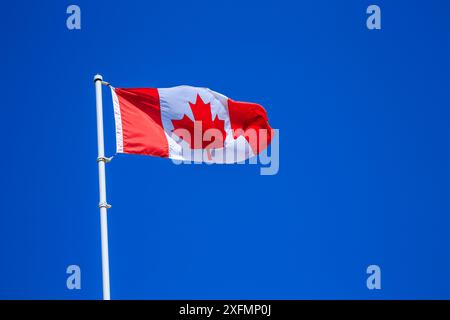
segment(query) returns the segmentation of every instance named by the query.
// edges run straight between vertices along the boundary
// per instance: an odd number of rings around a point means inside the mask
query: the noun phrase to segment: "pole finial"
[[[103,81],[103,77],[99,74],[96,74],[94,77],[94,82],[96,82],[98,80]]]

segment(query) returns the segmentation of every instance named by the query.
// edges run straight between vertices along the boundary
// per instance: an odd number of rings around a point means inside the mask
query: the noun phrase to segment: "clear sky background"
[[[450,134],[450,25],[448,1],[241,1],[7,1],[1,6],[1,57],[0,258],[0,298],[65,299],[101,299],[101,269],[95,103],[93,75],[99,73],[116,87],[168,87],[182,84],[209,87],[234,99],[260,103],[266,108],[272,127],[280,129],[280,170],[277,176],[259,176],[259,166],[221,165],[174,165],[170,160],[140,156],[118,155],[107,167],[107,194],[112,207],[109,214],[111,289],[113,299],[201,299],[398,298],[450,298],[450,156],[448,142]],[[104,89],[106,154],[115,152],[114,124],[110,93]],[[382,269],[382,291],[369,291],[366,287],[366,268],[375,263]],[[371,31],[366,28],[366,7],[377,3],[382,9],[382,30]],[[70,31],[66,27],[66,7],[72,3],[81,7],[81,30]],[[66,289],[66,266],[73,264],[81,266],[81,291]]]

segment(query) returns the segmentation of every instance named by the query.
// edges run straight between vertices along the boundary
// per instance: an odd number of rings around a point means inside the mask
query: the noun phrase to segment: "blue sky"
[[[449,2],[443,1],[138,1],[98,1],[26,1],[4,3],[1,20],[2,100],[0,206],[0,298],[54,299],[101,299],[101,273],[98,192],[94,73],[99,73],[116,87],[168,87],[182,84],[209,87],[237,100],[257,102],[266,107],[272,127],[280,129],[280,172],[274,176],[260,176],[258,166],[220,165],[174,165],[171,160],[119,154],[107,167],[107,199],[113,206],[109,213],[111,287],[112,299],[235,299],[450,298],[450,221],[449,110],[450,38]],[[113,114],[109,91],[104,90],[106,154],[113,154],[115,146]],[[382,30],[369,31],[366,27],[366,7],[374,3],[382,8]],[[366,268],[375,263],[382,269],[382,290],[372,292],[366,288]],[[66,29],[66,7],[72,3],[81,7],[81,30]],[[81,290],[66,289],[66,266],[73,264],[81,266]]]

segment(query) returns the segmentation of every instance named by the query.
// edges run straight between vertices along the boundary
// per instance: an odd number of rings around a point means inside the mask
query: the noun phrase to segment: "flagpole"
[[[109,265],[108,240],[107,215],[107,209],[111,207],[106,200],[106,190],[105,165],[109,159],[105,158],[104,151],[103,113],[102,100],[102,85],[103,79],[101,75],[98,74],[94,76],[94,80],[96,93],[96,104],[97,126],[98,157],[97,157],[99,180],[99,193],[100,199],[99,203],[100,213],[101,235],[102,272],[103,292],[103,300],[110,300],[110,288]]]

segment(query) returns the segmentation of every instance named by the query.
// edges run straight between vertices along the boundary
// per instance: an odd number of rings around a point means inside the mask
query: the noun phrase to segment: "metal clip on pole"
[[[109,157],[105,157],[101,156],[97,158],[97,163],[103,161],[105,164],[111,162],[111,160],[112,160],[114,156]]]
[[[108,209],[112,207],[111,205],[105,202],[101,202],[100,204],[99,202],[99,208],[104,208]]]

